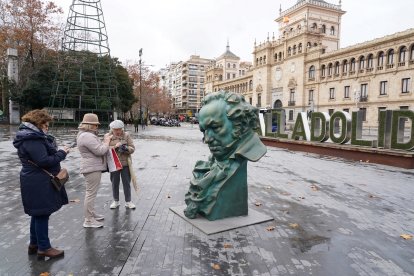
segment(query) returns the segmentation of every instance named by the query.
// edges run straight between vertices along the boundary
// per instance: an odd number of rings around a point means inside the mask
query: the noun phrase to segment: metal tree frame
[[[64,119],[63,113],[72,111],[73,119],[79,121],[82,117],[84,113],[91,112],[97,113],[103,121],[109,121],[113,118],[112,114],[119,101],[114,73],[113,63],[110,54],[107,32],[100,0],[73,0],[70,8],[62,41],[62,51],[60,52],[54,87],[50,100],[49,108],[52,114],[59,119]]]

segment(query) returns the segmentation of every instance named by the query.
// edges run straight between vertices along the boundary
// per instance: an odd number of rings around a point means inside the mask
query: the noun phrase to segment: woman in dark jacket
[[[23,205],[25,213],[31,216],[30,233],[30,243],[28,249],[28,254],[36,254],[40,257],[45,257],[56,258],[64,255],[64,251],[55,249],[51,246],[48,234],[48,223],[50,215],[60,209],[63,205],[68,203],[68,198],[64,186],[59,192],[52,186],[50,177],[42,168],[55,175],[61,170],[60,163],[64,159],[69,151],[67,147],[60,150],[57,149],[54,137],[47,134],[49,123],[53,118],[44,110],[33,110],[22,117],[22,123],[12,144],[17,148],[18,154],[22,164],[20,175],[21,193]],[[29,160],[36,164],[29,163]]]

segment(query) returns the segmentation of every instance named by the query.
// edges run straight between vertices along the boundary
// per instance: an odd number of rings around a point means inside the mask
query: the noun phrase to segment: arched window
[[[227,68],[230,68],[230,63],[227,63]]]
[[[263,58],[263,64],[266,64],[266,54]]]
[[[307,44],[307,48],[311,48],[311,42],[308,42]]]
[[[280,51],[278,55],[279,57],[279,61],[281,61],[282,57],[282,53]]]
[[[335,35],[335,27],[333,26],[331,26],[330,31],[330,35]]]
[[[253,89],[253,82],[254,81],[250,80],[249,85],[249,90],[252,91]]]
[[[329,63],[328,68],[328,76],[331,76],[332,74],[332,70],[333,66],[332,63]]]
[[[410,60],[414,60],[414,43],[411,47],[410,52]]]
[[[274,56],[274,61],[277,61],[277,53],[275,53]]]
[[[288,46],[288,56],[291,56],[291,51],[292,51],[290,46],[289,48]]]
[[[260,65],[259,64],[259,58],[257,58],[256,61],[256,66]]]
[[[293,48],[293,54],[296,54],[296,45],[294,45]]]
[[[312,65],[309,69],[309,79],[314,79],[315,77],[315,66]]]
[[[319,46],[318,45],[316,42],[312,45],[315,47]]]
[[[321,32],[325,34],[326,32],[326,26],[323,24],[321,28]]]
[[[236,64],[233,64],[233,68],[236,68]]]
[[[350,64],[350,72],[354,72],[355,70],[355,66],[356,62],[355,58],[352,58]]]
[[[302,51],[302,44],[301,42],[298,46],[298,53],[301,53]]]
[[[317,26],[316,22],[315,24],[314,22],[311,27],[313,30],[316,30]]]
[[[359,59],[359,70],[363,70],[365,67],[365,57],[363,56],[362,55]]]
[[[367,68],[369,69],[373,68],[373,54],[369,54],[367,60]]]
[[[325,77],[326,73],[326,67],[327,66],[323,65],[321,67],[321,77]]]
[[[378,62],[377,66],[382,67],[384,64],[384,52],[381,51],[378,55]]]
[[[404,63],[406,60],[406,56],[407,48],[404,46],[403,45],[400,49],[399,54],[399,63]]]
[[[337,75],[339,75],[340,67],[340,63],[337,61],[335,64],[334,70],[334,74]]]
[[[343,62],[343,71],[342,69],[343,73],[347,73],[348,71],[348,62],[349,61],[345,60]]]
[[[259,64],[262,65],[262,62],[263,58],[261,56],[260,59],[258,60],[260,60]]]
[[[391,49],[388,51],[387,58],[387,65],[395,64],[394,63],[394,51],[395,50]]]

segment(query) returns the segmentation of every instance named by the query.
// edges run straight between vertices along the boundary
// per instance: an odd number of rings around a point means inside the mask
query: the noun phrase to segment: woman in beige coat
[[[125,198],[125,207],[130,209],[134,209],[136,208],[134,204],[131,200],[131,185],[130,187],[131,178],[130,169],[128,165],[128,159],[131,154],[135,151],[135,147],[132,139],[129,133],[124,131],[124,123],[120,120],[116,120],[110,123],[110,133],[106,134],[105,137],[112,136],[110,143],[110,147],[115,148],[123,168],[121,170],[110,173],[110,178],[112,183],[113,195],[114,200],[110,206],[111,209],[115,209],[119,207],[119,189],[120,179],[122,178],[123,189]]]
[[[78,127],[79,131],[77,138],[77,144],[81,157],[80,171],[83,175],[86,181],[86,191],[84,205],[84,215],[85,217],[83,227],[88,228],[96,228],[103,227],[103,223],[101,222],[105,217],[96,213],[94,207],[95,200],[101,180],[102,171],[106,171],[107,169],[106,155],[109,149],[109,143],[112,137],[107,135],[102,143],[98,136],[98,127],[100,123],[96,114],[88,113],[84,115],[83,120]]]

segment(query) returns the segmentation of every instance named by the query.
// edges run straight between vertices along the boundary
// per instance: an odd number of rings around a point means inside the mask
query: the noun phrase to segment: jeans
[[[123,188],[124,192],[125,198],[126,203],[131,201],[131,188],[130,183],[131,179],[130,175],[129,168],[128,166],[124,166],[122,170],[117,171],[113,172],[110,173],[110,179],[112,183],[113,197],[115,201],[119,201],[119,192],[120,176],[122,179]]]
[[[41,251],[45,251],[51,247],[50,241],[48,235],[48,226],[49,216],[51,215],[44,215],[42,216],[32,216],[31,218],[30,231],[30,244],[38,246],[38,250]]]

